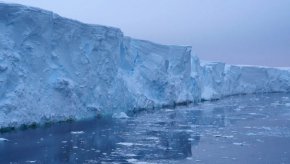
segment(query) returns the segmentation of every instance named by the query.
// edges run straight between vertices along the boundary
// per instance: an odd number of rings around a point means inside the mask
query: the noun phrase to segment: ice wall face
[[[191,64],[190,60],[191,56],[191,47],[173,46],[168,46],[160,45],[146,41],[132,39],[128,37],[124,39],[121,56],[121,67],[123,71],[123,76],[127,83],[131,93],[136,93],[140,99],[137,104],[137,108],[152,107],[160,107],[170,105],[174,105],[174,103],[181,103],[192,102],[199,96],[192,84],[191,71]],[[145,96],[148,101],[143,101]],[[150,102],[150,106],[146,104]]]
[[[172,46],[165,46],[152,43],[123,37],[122,33],[119,29],[100,26],[83,24],[79,22],[63,18],[50,12],[18,5],[0,4],[0,95],[0,127],[13,126],[18,126],[23,123],[27,124],[51,121],[65,120],[69,118],[78,119],[93,117],[99,114],[107,114],[141,108],[153,108],[165,105],[171,105],[177,102],[187,102],[194,101],[197,95],[193,89],[198,87],[192,85],[190,55],[190,47]]]
[[[192,102],[197,102],[202,99],[207,100],[215,99],[224,96],[236,94],[264,92],[285,92],[290,91],[290,70],[271,68],[232,66],[221,63],[208,63],[200,62],[196,56],[191,54],[191,47],[185,46],[168,46],[156,44],[151,42],[124,37],[119,29],[103,26],[89,25],[63,18],[50,12],[39,9],[31,8],[19,5],[13,5],[0,3],[0,128],[12,126],[13,127],[23,124],[40,123],[70,119],[80,119],[93,117],[99,114],[110,114],[139,109],[159,108]]]
[[[271,92],[290,92],[290,73],[289,69],[273,68],[262,67],[246,66],[242,66],[228,65],[224,63],[214,62],[203,62],[200,68],[201,76],[199,77],[201,90],[202,90],[201,98],[205,100],[218,99],[225,96],[240,94],[256,93]]]
[[[127,109],[133,106],[132,98],[124,84],[124,82],[118,75],[118,67],[120,52],[120,47],[123,40],[123,34],[119,29],[97,26],[88,25],[63,18],[52,13],[37,9],[14,5],[0,4],[0,95],[0,126],[15,126],[21,123],[28,123],[55,120],[63,120],[69,118],[85,118],[95,116],[98,112],[108,113],[119,110],[122,108]],[[127,101],[119,101],[124,98]]]

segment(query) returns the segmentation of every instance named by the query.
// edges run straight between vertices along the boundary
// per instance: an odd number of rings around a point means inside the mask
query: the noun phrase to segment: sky
[[[278,66],[283,67],[287,66],[290,67],[290,0],[2,0],[2,2],[17,3],[46,9],[54,12],[62,16],[92,24],[97,24],[111,26],[120,28],[126,36],[147,40],[163,44],[176,45],[188,45],[192,46],[192,51],[203,60],[217,61],[221,61],[232,64],[253,65]]]

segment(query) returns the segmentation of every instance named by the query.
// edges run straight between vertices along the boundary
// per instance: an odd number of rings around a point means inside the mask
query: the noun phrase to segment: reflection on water
[[[120,120],[105,119],[68,123],[56,124],[49,127],[39,128],[0,134],[0,163],[105,163],[136,163],[140,162],[153,163],[274,163],[290,163],[290,94],[265,94],[263,95],[252,95],[233,97],[213,102],[205,102],[195,106],[172,109],[166,109],[140,113],[128,119]]]

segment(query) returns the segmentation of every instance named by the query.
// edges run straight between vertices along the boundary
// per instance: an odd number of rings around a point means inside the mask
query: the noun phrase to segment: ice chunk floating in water
[[[117,114],[127,112],[134,110],[173,107],[179,104],[187,104],[206,100],[217,99],[225,96],[249,93],[276,92],[290,92],[290,69],[243,66],[233,66],[222,63],[216,63],[200,62],[198,58],[191,53],[191,46],[168,46],[131,38],[125,37],[120,29],[96,25],[90,25],[61,17],[49,11],[18,5],[0,3],[0,128],[17,127],[24,124],[31,125],[41,123],[90,118],[101,115],[110,115]]]
[[[4,138],[0,138],[0,142],[8,141],[8,139]]]
[[[119,113],[114,113],[112,117],[114,118],[121,119],[125,119],[129,118],[127,114],[123,112]]]
[[[83,134],[85,133],[82,131],[73,131],[70,133],[76,135]]]

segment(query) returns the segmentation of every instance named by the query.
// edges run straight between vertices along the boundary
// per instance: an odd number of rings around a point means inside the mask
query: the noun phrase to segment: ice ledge
[[[203,75],[199,79],[202,92],[201,99],[207,100],[216,99],[226,96],[242,94],[260,93],[271,92],[290,92],[290,72],[289,68],[279,68],[281,67],[274,68],[261,66],[229,65],[224,63],[218,62],[202,62],[200,69],[200,71]]]
[[[122,32],[117,28],[95,25],[89,25],[61,17],[48,11],[23,6],[0,3],[0,128],[11,127],[18,127],[22,125],[34,125],[40,123],[54,122],[66,120],[91,118],[102,115],[126,112],[141,109],[172,107],[176,105],[214,99],[230,95],[248,93],[271,92],[290,92],[290,70],[286,68],[271,68],[227,65],[223,63],[201,63],[197,57],[191,54],[191,46],[166,46],[147,41],[124,37]]]
[[[104,28],[109,29],[118,33],[122,33],[120,29],[115,27],[100,25],[94,24],[90,24],[84,23],[74,19],[66,18],[63,17],[53,12],[46,10],[40,8],[27,6],[19,4],[2,2],[0,0],[0,10],[1,14],[7,14],[5,10],[11,9],[9,10],[15,10],[12,12],[16,14],[17,12],[22,13],[23,13],[27,12],[32,14],[35,13],[49,16],[52,18],[59,18],[64,19],[68,22],[70,22],[74,24],[76,24],[88,26],[99,28]]]

